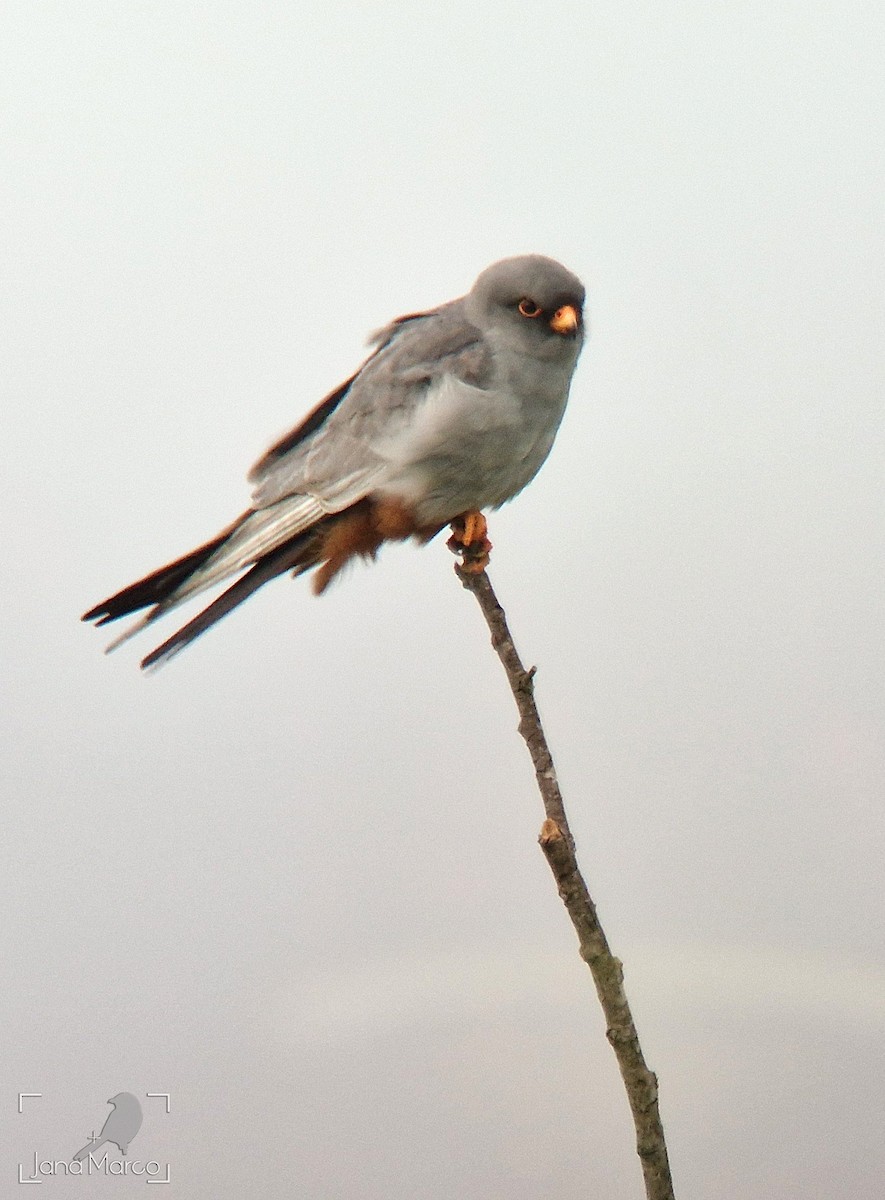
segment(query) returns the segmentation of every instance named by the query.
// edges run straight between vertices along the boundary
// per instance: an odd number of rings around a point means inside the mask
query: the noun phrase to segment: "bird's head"
[[[580,352],[584,334],[583,310],[585,291],[579,279],[557,261],[540,255],[528,255],[505,259],[493,264],[480,274],[466,300],[468,315],[486,332],[503,337],[510,344],[539,357],[574,362]]]

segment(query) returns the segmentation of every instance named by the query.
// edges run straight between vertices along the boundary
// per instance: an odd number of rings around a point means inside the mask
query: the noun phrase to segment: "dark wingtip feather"
[[[94,622],[97,627],[103,626],[109,622],[115,620],[119,616],[125,615],[125,613],[120,613],[116,616],[112,615],[108,607],[115,598],[112,597],[81,616],[80,620],[84,622]],[[127,611],[136,611],[133,609]]]
[[[248,477],[251,482],[257,482],[272,465],[307,438],[324,424],[346,396],[356,378],[354,374],[313,408],[298,424],[271,446],[251,468]]]
[[[162,603],[215,553],[242,521],[242,517],[215,538],[180,558],[162,567],[101,602],[81,617],[82,621],[92,621],[101,626],[147,607]]]
[[[309,551],[313,538],[312,531],[298,535],[261,559],[244,575],[237,580],[201,612],[143,659],[140,665],[143,670],[150,671],[163,665],[241,603],[266,582],[287,570],[305,565],[305,551]]]

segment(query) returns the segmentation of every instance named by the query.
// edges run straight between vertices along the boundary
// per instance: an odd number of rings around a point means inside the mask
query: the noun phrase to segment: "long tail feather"
[[[120,591],[86,613],[83,618],[103,625],[146,608],[137,620],[106,648],[109,652],[195,596],[235,576],[240,576],[223,593],[142,661],[142,668],[156,667],[183,649],[270,579],[291,569],[297,576],[325,562],[314,591],[321,592],[349,559],[356,555],[372,558],[385,536],[407,536],[410,527],[392,534],[379,527],[376,513],[364,498],[339,512],[329,513],[316,498],[307,495],[294,497],[265,509],[248,511],[213,540]]]
[[[248,511],[213,540],[122,590],[85,614],[83,620],[93,620],[102,625],[145,607],[155,606],[145,621],[149,623],[194,596],[235,575],[307,530],[326,514],[322,506],[313,496],[295,497],[266,509]],[[127,640],[129,634],[124,634],[115,645]],[[138,624],[131,631],[136,633],[144,624]]]
[[[310,552],[314,537],[313,531],[307,531],[266,555],[246,573],[189,622],[142,660],[141,667],[146,670],[160,666],[178,653],[245,600],[266,582],[290,569],[303,570],[314,564]]]
[[[101,626],[149,606],[161,603],[171,595],[218,551],[244,518],[242,517],[212,540],[121,590],[85,613],[81,619],[85,621],[94,621]]]

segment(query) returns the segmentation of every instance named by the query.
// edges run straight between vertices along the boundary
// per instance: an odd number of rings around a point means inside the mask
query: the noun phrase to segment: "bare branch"
[[[475,595],[492,635],[492,644],[503,665],[520,714],[519,731],[529,749],[546,816],[538,839],[578,936],[580,956],[589,966],[607,1023],[607,1037],[615,1053],[632,1112],[648,1200],[673,1200],[674,1195],[664,1135],[659,1113],[657,1079],[645,1062],[623,985],[623,969],[620,960],[612,954],[578,864],[554,765],[534,700],[533,669],[526,671],[513,642],[504,613],[485,571],[476,574],[456,565],[455,570],[464,587]]]

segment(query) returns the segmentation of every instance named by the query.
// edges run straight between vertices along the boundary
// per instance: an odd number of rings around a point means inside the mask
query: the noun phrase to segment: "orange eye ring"
[[[536,318],[541,315],[542,309],[537,303],[528,297],[524,297],[518,304],[518,310],[520,314],[527,318]]]

